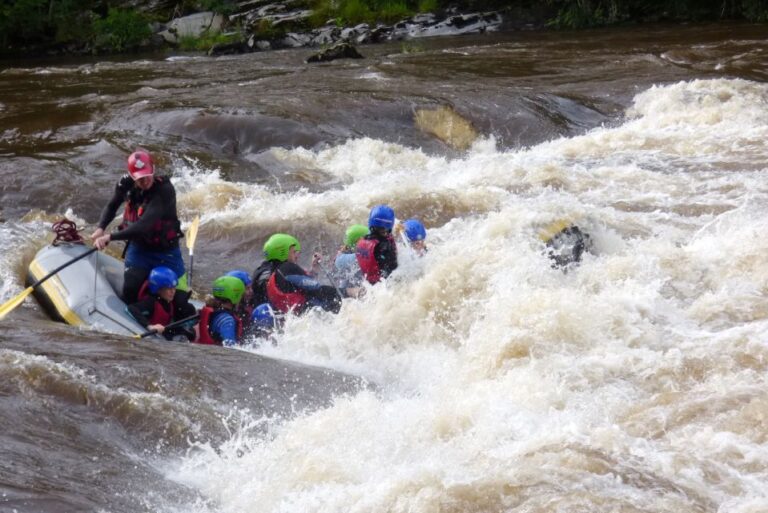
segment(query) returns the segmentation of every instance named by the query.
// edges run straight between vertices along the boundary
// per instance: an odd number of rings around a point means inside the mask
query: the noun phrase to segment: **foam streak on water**
[[[286,165],[314,169],[336,177],[343,186],[333,191],[284,194],[252,186],[238,185],[225,206],[190,183],[187,194],[217,208],[203,222],[245,223],[252,227],[321,218],[340,225],[363,219],[369,204],[390,200],[401,217],[420,216],[430,220],[430,253],[358,302],[348,302],[339,316],[311,315],[289,322],[277,345],[258,350],[265,354],[357,372],[379,384],[380,390],[338,400],[333,407],[272,428],[266,437],[237,437],[218,451],[195,451],[169,472],[172,478],[198,489],[211,500],[200,511],[249,512],[514,512],[619,511],[755,513],[768,510],[768,386],[768,299],[768,188],[763,175],[768,155],[768,86],[741,80],[708,80],[655,87],[639,94],[623,123],[515,152],[497,152],[491,139],[477,143],[464,158],[450,161],[397,145],[362,138],[321,152],[273,150]],[[568,275],[550,268],[535,234],[538,227],[562,217],[573,218],[594,236],[597,252]]]

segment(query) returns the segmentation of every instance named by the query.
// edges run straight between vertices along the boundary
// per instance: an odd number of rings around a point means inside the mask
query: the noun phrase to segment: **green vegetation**
[[[151,36],[151,31],[147,18],[143,15],[134,11],[109,8],[107,17],[93,22],[94,45],[98,48],[105,48],[110,51],[119,52],[138,47],[142,42]]]
[[[660,21],[748,20],[755,22],[768,22],[768,0],[546,0],[539,2],[532,0],[304,0],[306,7],[313,9],[308,28],[320,26],[333,19],[338,26],[348,26],[360,23],[393,23],[419,12],[433,12],[453,5],[461,11],[467,11],[507,8],[516,13],[530,13],[552,28],[574,29],[637,22]],[[128,51],[140,45],[150,37],[149,21],[166,22],[173,18],[205,10],[226,14],[234,12],[236,0],[181,0],[174,4],[173,11],[142,12],[136,9],[120,9],[115,6],[141,6],[143,0],[132,2],[125,0],[0,0],[0,54],[19,54],[59,49],[63,51],[116,52]],[[195,40],[185,39],[181,48],[205,49],[217,43],[235,41],[238,36],[215,34],[207,34]],[[264,38],[280,37],[286,29],[263,21],[256,30]]]
[[[270,20],[266,19],[259,20],[259,22],[255,30],[256,35],[261,39],[274,39],[285,35],[285,31],[279,28],[276,28]]]
[[[242,36],[239,32],[235,33],[223,33],[206,31],[198,37],[190,36],[182,36],[179,41],[179,49],[186,51],[209,51],[214,45],[221,44],[227,44],[242,41]]]
[[[744,19],[757,22],[768,22],[768,0],[596,0],[547,0],[547,4],[556,9],[556,15],[547,24],[556,28],[569,28],[574,29],[610,25],[633,21],[655,21],[662,20],[685,21],[697,21],[727,19]]]
[[[314,26],[324,25],[329,19],[334,19],[338,25],[343,26],[365,23],[373,24],[377,22],[388,23],[393,23],[413,15],[421,10],[418,0],[317,0],[310,5],[314,12],[309,22]],[[421,0],[437,8],[438,0]]]

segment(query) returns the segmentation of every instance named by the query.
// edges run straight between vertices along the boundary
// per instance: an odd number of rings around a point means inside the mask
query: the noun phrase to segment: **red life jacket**
[[[212,307],[206,306],[200,310],[199,329],[198,339],[194,342],[200,344],[217,345],[222,346],[222,340],[217,340],[210,334],[210,322],[215,312],[222,311],[220,310],[214,310]],[[229,312],[235,319],[237,327],[237,335],[238,341],[242,339],[242,323],[238,316],[231,312]]]
[[[139,290],[137,297],[138,301],[141,301],[145,299],[150,295],[149,288],[149,284],[148,280],[145,280]]]
[[[362,238],[357,242],[356,249],[356,257],[361,270],[369,283],[374,284],[381,280],[381,270],[375,256],[375,249],[380,241],[376,239],[370,239]]]
[[[160,219],[154,222],[142,239],[143,243],[151,248],[164,249],[170,249],[172,243],[179,239],[182,235],[178,218],[174,216],[173,218],[164,219]],[[123,229],[139,220],[143,214],[147,198],[139,195],[139,191],[135,188],[128,193],[123,214],[123,221],[118,228]],[[167,179],[164,177],[155,177],[156,187],[164,186]]]
[[[307,300],[305,295],[302,291],[298,290],[294,292],[287,293],[280,290],[277,285],[276,280],[276,276],[277,270],[271,276],[267,285],[267,296],[270,303],[273,307],[283,313],[287,313],[292,311],[301,310]]]
[[[173,313],[175,309],[175,306],[173,302],[170,303],[170,310],[166,312],[160,303],[162,301],[158,298],[155,298],[154,309],[152,314],[149,319],[149,325],[159,324],[165,326],[173,322]]]

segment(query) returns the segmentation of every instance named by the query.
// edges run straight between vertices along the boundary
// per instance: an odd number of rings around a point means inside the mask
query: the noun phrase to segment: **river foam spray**
[[[430,252],[423,260],[408,263],[385,284],[371,288],[363,301],[347,301],[338,317],[314,312],[288,322],[276,345],[258,348],[257,352],[367,376],[377,389],[338,399],[331,408],[244,428],[219,448],[199,446],[168,472],[171,478],[198,489],[208,500],[198,511],[251,512],[725,512],[754,513],[768,510],[768,335],[768,237],[768,188],[763,175],[768,157],[768,85],[739,80],[709,80],[658,86],[639,94],[621,124],[517,151],[497,151],[492,140],[478,141],[462,159],[446,160],[395,144],[361,138],[323,151],[272,150],[288,166],[316,168],[343,184],[332,191],[283,194],[265,188],[219,183],[237,189],[233,202],[219,203],[213,175],[207,189],[181,183],[185,199],[216,207],[203,221],[279,230],[280,222],[322,220],[340,225],[363,220],[371,203],[391,202],[399,215],[428,219]],[[541,226],[562,218],[572,219],[592,235],[596,248],[578,268],[566,273],[551,268],[536,233]]]

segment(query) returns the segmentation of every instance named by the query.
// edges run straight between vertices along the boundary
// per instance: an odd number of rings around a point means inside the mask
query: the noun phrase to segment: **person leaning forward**
[[[97,228],[91,236],[96,247],[102,251],[111,241],[127,241],[122,299],[128,304],[136,302],[139,290],[153,268],[163,266],[170,268],[179,278],[178,290],[187,291],[185,268],[179,245],[179,238],[183,237],[176,209],[176,192],[168,177],[155,176],[152,158],[148,152],[138,149],[128,157],[127,166],[129,172],[118,181],[112,197],[103,210]],[[115,217],[121,203],[125,204],[122,223],[117,230],[110,233],[104,230]]]

